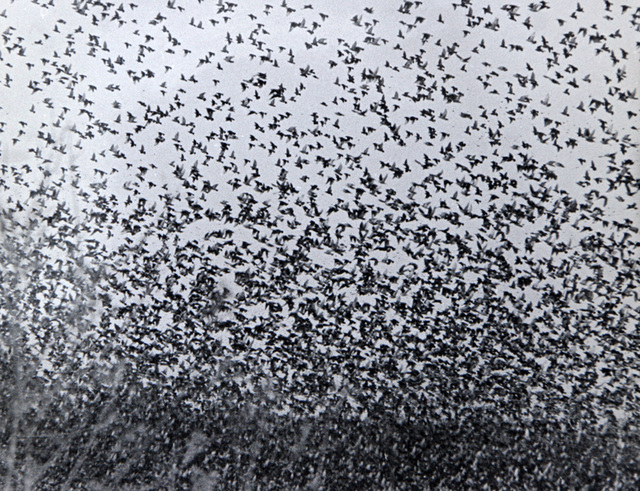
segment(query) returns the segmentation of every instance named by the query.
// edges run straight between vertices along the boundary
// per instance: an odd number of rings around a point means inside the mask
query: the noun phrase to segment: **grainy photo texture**
[[[640,8],[632,1],[589,0],[506,4],[494,1],[314,0],[133,0],[3,0],[0,7],[0,483],[4,490],[193,490],[636,489],[640,486],[640,369],[638,101]]]

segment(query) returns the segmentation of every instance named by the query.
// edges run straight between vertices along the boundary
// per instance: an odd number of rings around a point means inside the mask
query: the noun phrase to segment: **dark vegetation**
[[[364,422],[336,406],[316,417],[274,414],[274,401],[263,396],[243,397],[231,388],[216,401],[197,411],[154,387],[144,389],[134,383],[123,382],[111,392],[95,392],[87,402],[65,407],[60,399],[50,401],[48,411],[24,416],[19,427],[14,471],[18,489],[26,489],[29,481],[38,489],[370,489],[635,489],[640,478],[637,430],[616,427],[597,431],[579,416],[561,422],[544,420],[508,421],[499,412],[479,410],[448,418],[418,409],[400,421],[396,411],[374,410]],[[3,440],[12,439],[5,430]]]

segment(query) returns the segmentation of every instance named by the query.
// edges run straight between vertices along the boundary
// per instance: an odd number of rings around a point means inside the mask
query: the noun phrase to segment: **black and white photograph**
[[[640,102],[640,5],[630,0],[533,1],[510,4],[491,0],[132,0],[0,0],[0,489],[5,491],[68,490],[640,490]]]

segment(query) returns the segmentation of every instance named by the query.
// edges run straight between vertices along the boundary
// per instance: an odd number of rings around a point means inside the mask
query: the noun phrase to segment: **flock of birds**
[[[613,2],[537,2],[521,5],[463,0],[456,2],[386,1],[382,2],[212,1],[127,2],[34,0],[7,4],[0,18],[0,202],[3,234],[29,229],[40,257],[49,258],[51,269],[62,273],[82,260],[109,272],[96,286],[102,309],[91,343],[112,349],[112,357],[133,357],[142,381],[179,386],[182,379],[215,386],[215,360],[225,356],[262,374],[288,394],[281,411],[326,405],[338,393],[364,418],[369,405],[399,399],[437,406],[443,413],[460,406],[493,405],[508,413],[526,411],[564,414],[572,407],[589,407],[602,418],[621,423],[637,412],[639,324],[637,99],[639,7]],[[51,304],[77,297],[71,283],[64,289],[52,288],[31,306],[52,316]]]

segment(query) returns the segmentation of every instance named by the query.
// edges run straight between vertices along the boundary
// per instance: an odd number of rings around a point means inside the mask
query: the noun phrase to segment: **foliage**
[[[591,428],[573,426],[571,419],[562,424],[545,420],[506,422],[501,415],[480,410],[450,421],[427,413],[415,414],[400,421],[395,413],[387,411],[373,412],[367,419],[353,418],[336,408],[316,417],[278,416],[265,398],[245,400],[229,395],[198,412],[177,398],[170,398],[153,387],[145,389],[134,384],[111,393],[96,395],[95,399],[70,411],[56,411],[34,423],[30,434],[21,439],[16,452],[21,464],[16,467],[16,475],[37,484],[33,489],[263,489],[546,489],[567,488],[604,489],[633,489],[640,480],[640,465],[636,458],[640,443],[637,431],[594,433]]]

